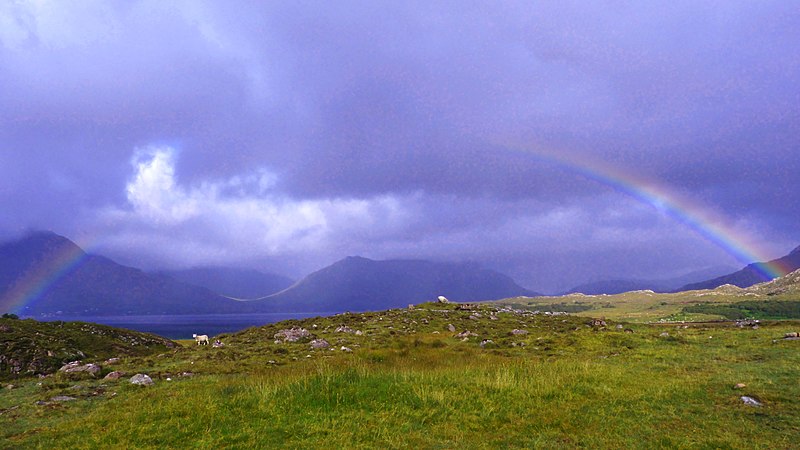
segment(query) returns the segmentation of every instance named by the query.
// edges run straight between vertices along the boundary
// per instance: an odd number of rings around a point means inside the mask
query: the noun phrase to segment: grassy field
[[[786,332],[800,330],[800,322],[765,322],[757,329],[733,327],[729,324],[680,326],[607,323],[605,327],[590,326],[584,317],[496,312],[484,304],[479,311],[455,311],[453,306],[428,305],[409,311],[341,315],[254,328],[238,334],[221,336],[224,348],[189,345],[159,355],[123,358],[114,370],[148,373],[157,382],[151,387],[132,386],[125,377],[117,381],[90,379],[75,381],[58,376],[18,380],[0,395],[0,436],[5,448],[452,448],[648,448],[671,447],[728,448],[796,448],[800,431],[800,341],[781,339]],[[273,334],[292,325],[304,327],[336,349],[310,350],[309,338],[295,343],[276,343]],[[462,340],[447,328],[452,324],[458,333],[468,329],[479,335]],[[763,402],[759,408],[743,404],[742,394]],[[50,400],[57,395],[71,395],[77,400],[60,402]],[[363,333],[335,331],[341,324]],[[529,331],[512,335],[513,329]]]
[[[674,293],[655,293],[651,291],[636,291],[612,295],[591,295],[575,294],[551,297],[519,297],[502,300],[497,303],[527,310],[556,311],[565,311],[582,317],[603,317],[608,319],[644,323],[663,321],[676,322],[680,321],[695,322],[711,320],[730,320],[723,314],[710,312],[706,313],[691,311],[692,307],[699,305],[726,305],[750,301],[760,302],[769,301],[800,302],[800,294],[780,295],[774,296],[733,294],[725,291],[705,290]]]

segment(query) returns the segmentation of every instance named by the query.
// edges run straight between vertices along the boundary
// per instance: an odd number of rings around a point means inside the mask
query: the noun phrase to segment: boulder
[[[73,361],[63,366],[58,371],[71,374],[85,373],[94,376],[101,371],[101,367],[95,364],[91,363],[85,364],[81,364],[80,361]]]
[[[494,346],[494,342],[490,339],[486,339],[480,342],[482,343],[479,344],[481,348],[484,348],[488,346]]]
[[[453,333],[456,332],[456,329],[454,325],[452,324],[448,324],[448,330]]]
[[[468,330],[466,330],[461,333],[455,335],[456,338],[468,338],[472,336],[478,337],[477,336],[479,335],[475,333]]]
[[[309,339],[313,336],[311,334],[307,329],[296,327],[289,329],[284,329],[277,332],[273,337],[277,340],[282,340],[285,342],[298,342],[302,340]]]
[[[513,329],[510,333],[513,335],[527,335],[529,332],[527,330],[517,329]]]
[[[442,296],[438,296],[437,301],[439,303],[449,303],[449,301],[446,297]]]
[[[740,399],[742,400],[745,405],[758,407],[762,406],[762,403],[756,399],[752,397],[746,396],[741,396]]]
[[[130,378],[130,383],[136,385],[149,386],[155,384],[153,380],[149,376],[145,374],[137,374]]]
[[[312,349],[322,349],[329,348],[330,346],[329,342],[324,339],[316,339],[310,342],[310,344]]]
[[[119,371],[113,371],[109,373],[102,379],[107,380],[116,380],[124,376],[124,373]]]

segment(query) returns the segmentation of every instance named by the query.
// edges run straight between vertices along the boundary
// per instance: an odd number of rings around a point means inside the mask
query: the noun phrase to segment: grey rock
[[[149,376],[145,374],[137,374],[130,378],[130,383],[136,385],[150,386],[155,384],[153,380]]]
[[[324,349],[330,347],[330,344],[324,339],[316,339],[310,342],[310,344],[312,349]]]
[[[101,367],[93,363],[89,363],[84,365],[79,362],[81,361],[73,361],[61,367],[59,371],[66,373],[87,373],[93,375],[93,376],[100,372]]]
[[[743,402],[745,405],[758,407],[762,406],[762,403],[756,399],[748,396],[741,396],[740,398]]]
[[[472,336],[476,337],[479,335],[475,333],[468,330],[463,331],[463,332],[456,335],[454,336],[457,338],[462,338],[467,339]]]
[[[454,325],[452,324],[448,324],[448,330],[451,332],[456,332],[456,329]]]
[[[297,342],[304,339],[310,339],[312,336],[310,332],[306,329],[297,327],[294,327],[290,329],[284,329],[279,331],[274,335],[274,339],[278,340],[282,340],[285,342]]]
[[[494,344],[494,342],[490,339],[485,339],[479,344],[481,348],[484,348],[488,346],[493,346]]]
[[[116,380],[124,376],[124,373],[119,371],[113,371],[109,373],[102,379],[107,380]]]
[[[75,397],[60,395],[62,396],[56,396],[51,398],[51,401],[62,402],[69,401],[73,401],[77,399]]]
[[[513,329],[511,332],[512,335],[527,335],[529,332],[526,330],[517,329]]]

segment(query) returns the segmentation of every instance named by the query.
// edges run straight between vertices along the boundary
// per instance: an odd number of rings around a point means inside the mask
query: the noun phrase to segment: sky
[[[476,262],[508,274],[524,286],[542,292],[557,292],[587,281],[624,278],[659,279],[718,266],[738,268],[752,261],[781,257],[800,244],[800,6],[788,1],[496,1],[251,1],[0,1],[0,239],[12,239],[36,228],[65,235],[88,250],[146,270],[212,265],[254,268],[298,278],[347,256]]]

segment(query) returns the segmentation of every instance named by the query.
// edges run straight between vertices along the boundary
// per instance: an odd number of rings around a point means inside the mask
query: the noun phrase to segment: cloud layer
[[[590,279],[670,276],[713,265],[745,263],[655,207],[589,175],[579,167],[555,163],[543,153],[575,161],[594,160],[657,185],[708,210],[763,257],[778,257],[798,244],[800,162],[797,139],[800,122],[800,14],[787,2],[554,3],[506,2],[339,2],[328,4],[241,2],[80,2],[23,1],[0,4],[0,236],[11,237],[30,227],[54,229],[125,262],[151,267],[220,263],[249,266],[298,276],[352,253],[378,258],[407,257],[476,261],[505,270],[533,289],[559,290]]]

